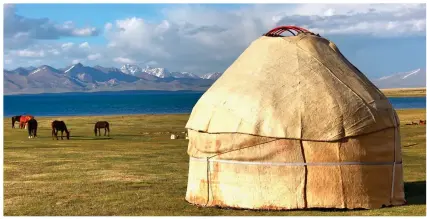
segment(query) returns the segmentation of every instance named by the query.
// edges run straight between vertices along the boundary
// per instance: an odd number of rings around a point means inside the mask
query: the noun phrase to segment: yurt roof
[[[244,51],[224,73],[203,95],[194,107],[188,122],[186,128],[203,132],[214,133],[242,133],[261,136],[296,139],[331,141],[373,132],[396,126],[394,110],[386,97],[355,67],[343,56],[333,42],[303,29],[295,36],[280,36],[280,29],[276,28],[252,42],[248,48]]]

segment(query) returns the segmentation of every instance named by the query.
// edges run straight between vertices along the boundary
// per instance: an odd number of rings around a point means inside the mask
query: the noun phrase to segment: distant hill
[[[392,74],[391,75],[372,80],[373,83],[379,88],[413,88],[426,87],[426,70],[424,69],[419,68],[408,72],[404,72]]]
[[[50,66],[44,65],[37,68],[33,67],[24,68],[22,67],[12,70],[4,70],[4,94],[40,93],[82,92],[107,91],[136,90],[164,90],[168,91],[183,90],[207,90],[217,78],[221,75],[220,73],[214,77],[208,74],[201,77],[189,72],[171,72],[164,68],[154,68],[147,66],[144,68],[134,65],[124,65],[120,68],[108,68],[97,65],[93,67],[87,66],[78,63],[64,68],[56,69]]]

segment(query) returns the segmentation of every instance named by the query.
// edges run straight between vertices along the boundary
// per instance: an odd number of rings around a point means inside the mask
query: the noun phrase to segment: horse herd
[[[28,129],[28,138],[33,138],[37,137],[37,131],[38,123],[34,116],[30,115],[20,115],[18,116],[13,116],[12,119],[12,128],[15,128],[15,123],[19,121],[19,128],[22,129]],[[63,134],[65,131],[66,135],[66,137],[69,141],[70,137],[70,131],[68,130],[66,125],[64,121],[63,121],[53,120],[50,125],[52,130],[52,139],[54,139],[58,140],[58,133],[60,130],[61,134],[61,140],[63,140]],[[108,135],[108,137],[110,133],[109,124],[107,121],[99,121],[95,123],[94,130],[95,136],[101,135],[101,129],[104,129],[104,136]]]

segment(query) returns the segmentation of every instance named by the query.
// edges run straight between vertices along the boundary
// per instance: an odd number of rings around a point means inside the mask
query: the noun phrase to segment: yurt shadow
[[[426,205],[426,181],[417,181],[413,182],[404,182],[405,193],[405,197],[407,202],[406,205]],[[340,212],[355,211],[359,211],[370,210],[368,209],[359,208],[353,209],[328,208],[312,208],[310,209],[303,209],[305,211],[310,211],[333,212]],[[226,210],[243,210],[248,211],[257,212],[266,211],[261,209],[239,208],[230,207],[212,206],[207,206],[210,208],[214,208]],[[268,211],[301,211],[302,209],[293,209],[271,210]],[[200,205],[194,204],[190,202],[186,201],[191,204],[196,206],[201,207]],[[393,206],[383,206],[383,208],[389,208]]]
[[[108,140],[112,139],[111,137],[103,136],[97,137],[81,136],[70,136],[70,140]],[[66,140],[65,136],[64,139],[65,140]]]
[[[405,190],[405,196],[407,201],[407,205],[425,205],[426,203],[426,181],[417,181],[413,182],[407,182],[404,184]]]
[[[22,147],[23,146],[17,147],[15,147],[14,150],[20,150],[37,149],[55,149],[72,148],[76,148],[79,146],[62,145],[45,146],[34,146],[30,145],[32,146],[28,146]]]

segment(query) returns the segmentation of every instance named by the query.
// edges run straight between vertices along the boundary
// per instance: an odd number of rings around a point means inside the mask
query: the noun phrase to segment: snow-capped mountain
[[[426,70],[421,68],[419,68],[414,70],[406,72],[397,73],[387,76],[372,80],[373,83],[379,88],[409,88],[422,87],[426,87]]]
[[[190,78],[197,79],[201,77],[189,72],[171,72],[167,69],[158,67],[158,68],[147,66],[144,68],[142,68],[136,65],[126,64],[119,69],[123,72],[123,73],[140,77],[143,73],[153,76],[157,78]]]
[[[123,73],[131,75],[136,75],[142,72],[142,69],[138,66],[136,65],[127,64],[123,65],[120,69]]]
[[[158,77],[155,76],[150,74],[143,71],[143,69],[136,65],[126,64],[120,68],[120,71],[125,74],[134,76],[138,77],[142,79],[151,80],[156,80]]]
[[[99,66],[94,67],[84,66],[80,63],[75,64],[69,67],[64,70],[64,74],[70,77],[78,79],[83,82],[87,83],[104,82],[112,79],[116,79],[121,81],[132,82],[139,80],[139,78],[132,75],[123,74],[120,69],[114,68],[106,68]]]
[[[206,74],[201,77],[197,75],[190,72],[178,72],[180,71],[170,72],[168,69],[159,67],[152,67],[147,65],[144,69],[136,65],[126,64],[119,69],[124,73],[137,76],[141,74],[141,73],[145,73],[154,76],[158,78],[180,78],[185,79],[183,78],[198,79],[205,79],[216,80],[223,74],[218,72]]]
[[[120,69],[113,67],[103,67],[101,66],[97,65],[92,68],[94,68],[101,71],[105,73],[112,72],[122,72],[121,69]]]
[[[199,79],[200,77],[192,73],[188,72],[172,72],[170,73],[171,77],[178,78],[190,78]]]
[[[142,71],[147,73],[148,74],[155,76],[159,78],[165,78],[172,77],[171,73],[165,68],[153,68],[149,66],[146,66]]]
[[[43,65],[38,68],[32,71],[28,74],[28,76],[41,75],[58,74],[62,73],[58,70],[50,66],[46,65]]]
[[[121,68],[94,66],[96,67],[85,66],[80,63],[61,68],[54,68],[50,66],[44,65],[37,68],[18,68],[14,70],[4,70],[4,94],[41,93],[81,92],[102,91],[143,90],[196,90],[200,91],[208,89],[213,82],[210,80],[203,80],[196,75],[188,72],[170,72],[164,68],[157,68],[147,67],[142,70],[139,66],[131,65],[126,65]]]
[[[42,65],[28,74],[28,76],[24,76],[20,79],[16,78],[12,81],[17,85],[18,85],[24,89],[56,89],[60,91],[64,89],[78,89],[82,86],[72,78],[64,76],[63,72],[50,66],[46,65]]]
[[[83,82],[90,83],[92,83],[98,81],[103,81],[107,80],[107,76],[104,74],[93,68],[88,67],[84,66],[80,63],[71,66],[67,68],[64,72],[65,75],[71,77],[71,78],[75,78]]]
[[[209,73],[202,76],[200,77],[203,79],[217,80],[217,79],[223,74],[219,72],[215,72],[213,73]]]

